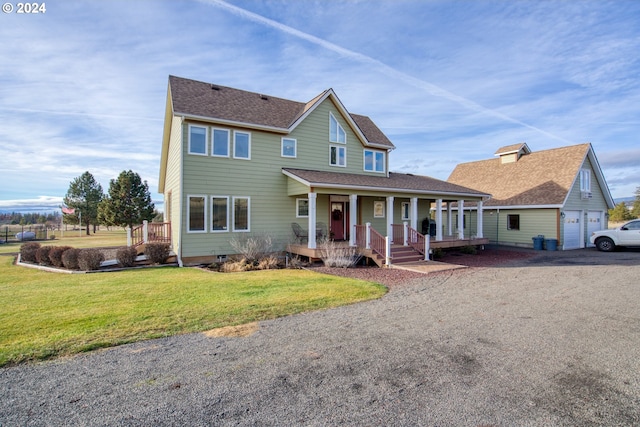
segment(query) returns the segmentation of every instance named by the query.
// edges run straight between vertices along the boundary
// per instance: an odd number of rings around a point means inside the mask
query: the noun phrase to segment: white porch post
[[[418,228],[418,199],[417,197],[413,197],[410,201],[410,207],[411,211],[410,214],[411,228],[415,229],[416,231]]]
[[[392,240],[393,238],[393,231],[392,227],[393,221],[393,209],[394,197],[392,196],[388,196],[386,200],[387,200],[387,208],[386,206],[387,214],[387,236],[390,236]]]
[[[308,224],[308,249],[316,249],[316,205],[317,193],[309,192],[308,195],[309,201]]]
[[[447,217],[448,221],[447,226],[447,235],[452,237],[453,233],[453,224],[452,215],[453,211],[451,201],[447,201]]]
[[[371,249],[371,223],[369,222],[366,223],[365,242],[365,248],[367,249]]]
[[[458,239],[464,239],[464,200],[460,199],[462,200],[458,200],[458,220],[457,224],[458,232]]]
[[[149,221],[145,220],[143,222],[143,241],[144,243],[148,243],[148,222]]]
[[[425,252],[424,257],[425,255],[425,261],[427,261],[431,258],[429,258],[430,246],[430,236],[428,233],[425,237]]]
[[[476,237],[479,238],[483,238],[483,201],[478,201],[477,204],[477,230]]]
[[[408,226],[408,222],[404,221],[403,224],[403,244],[404,246],[408,246],[409,235]]]
[[[351,194],[349,201],[349,212],[350,210],[349,222],[350,226],[349,243],[350,246],[356,246],[356,230],[355,226],[357,225],[357,194]]]
[[[385,263],[388,268],[391,264],[391,237],[386,235],[385,240]]]
[[[443,240],[443,234],[442,211],[442,199],[437,199],[436,202],[436,232],[435,241],[439,241]]]
[[[127,236],[127,246],[130,247],[132,246],[132,230],[131,228],[127,226],[126,228]]]

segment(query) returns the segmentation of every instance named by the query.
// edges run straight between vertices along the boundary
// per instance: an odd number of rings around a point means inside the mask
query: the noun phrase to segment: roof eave
[[[175,112],[174,115],[181,116],[185,119],[206,122],[208,123],[224,125],[234,127],[246,128],[277,133],[284,134],[288,134],[291,129],[278,127],[262,125],[253,123],[221,119],[178,112]]]

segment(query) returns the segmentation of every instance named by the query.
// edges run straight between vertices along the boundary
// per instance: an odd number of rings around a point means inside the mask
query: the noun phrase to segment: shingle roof
[[[304,114],[310,110],[328,91],[323,92],[308,102],[299,102],[271,96],[173,76],[169,76],[169,87],[174,114],[179,114],[250,125],[256,125],[269,128],[288,129]],[[395,147],[382,131],[367,117],[349,113],[352,119],[368,142],[392,148]]]
[[[539,151],[524,155],[516,162],[502,164],[501,158],[458,164],[447,180],[458,185],[468,186],[492,194],[492,199],[484,203],[485,207],[494,206],[524,206],[559,205],[563,204],[592,146],[588,143],[554,149]]]
[[[486,193],[448,182],[425,176],[406,174],[402,174],[390,172],[389,177],[383,176],[373,176],[367,175],[287,168],[283,168],[283,172],[313,186],[336,187],[352,187],[413,193],[411,192],[449,196],[464,195],[478,197],[489,197]]]

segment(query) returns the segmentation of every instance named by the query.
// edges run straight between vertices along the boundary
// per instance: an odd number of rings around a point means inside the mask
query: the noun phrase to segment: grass
[[[4,302],[0,315],[0,366],[73,354],[136,341],[179,334],[202,331],[348,304],[381,297],[386,291],[383,286],[369,282],[320,274],[303,270],[276,270],[229,274],[208,272],[199,269],[170,267],[117,272],[73,275],[44,272],[12,265],[12,257],[3,255],[0,259],[0,300]]]

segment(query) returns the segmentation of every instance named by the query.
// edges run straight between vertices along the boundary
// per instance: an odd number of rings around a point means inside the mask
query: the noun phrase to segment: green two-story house
[[[382,236],[396,244],[408,244],[408,233],[425,235],[422,226],[425,218],[433,217],[430,206],[442,206],[442,202],[467,200],[481,204],[489,195],[469,188],[423,176],[389,172],[389,155],[395,147],[383,132],[368,117],[349,113],[332,89],[326,90],[308,102],[298,102],[203,82],[170,76],[168,88],[162,145],[159,190],[164,196],[165,221],[171,222],[171,247],[182,264],[202,263],[235,255],[230,241],[241,233],[269,234],[275,243],[274,251],[295,248],[315,251],[319,239],[330,238],[353,246],[370,247],[371,235]],[[443,240],[442,233],[438,234],[431,240]]]

